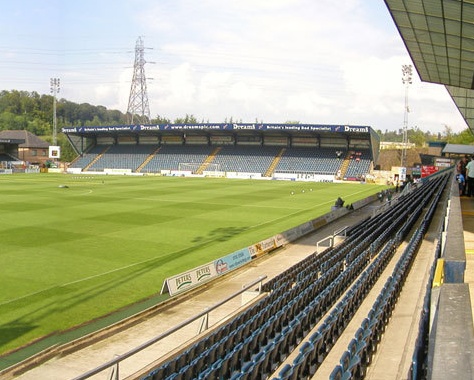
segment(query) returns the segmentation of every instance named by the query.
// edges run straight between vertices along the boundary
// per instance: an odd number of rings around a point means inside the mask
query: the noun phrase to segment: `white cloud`
[[[373,126],[377,129],[398,129],[403,121],[404,88],[401,82],[401,65],[411,62],[384,2],[360,0],[230,0],[225,2],[214,0],[193,1],[189,0],[140,0],[136,7],[110,6],[110,14],[100,23],[77,28],[72,26],[88,23],[86,16],[93,2],[84,2],[71,25],[63,24],[67,27],[61,44],[66,50],[65,54],[53,51],[53,58],[60,61],[44,64],[50,54],[51,46],[42,46],[37,56],[8,58],[8,53],[17,54],[14,45],[0,53],[7,63],[0,63],[0,81],[14,88],[49,93],[49,76],[60,76],[62,80],[62,96],[72,101],[99,104],[126,112],[133,70],[133,45],[138,36],[144,36],[145,50],[146,67],[148,93],[151,115],[158,115],[172,119],[189,114],[213,122],[219,122],[231,116],[235,119],[252,122],[256,119],[272,122],[295,120],[310,123],[343,123]],[[409,95],[411,108],[410,121],[423,130],[441,130],[446,123],[457,132],[467,127],[443,87],[423,84],[415,77]],[[19,60],[36,63],[21,72],[25,66],[12,63]],[[45,34],[34,41],[51,41]],[[0,37],[0,45],[10,46]],[[29,47],[24,53],[31,53],[33,48]],[[116,25],[124,25],[119,31]]]

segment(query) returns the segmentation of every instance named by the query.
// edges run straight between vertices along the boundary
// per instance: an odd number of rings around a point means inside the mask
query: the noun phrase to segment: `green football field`
[[[1,244],[0,257],[0,354],[26,344],[38,338],[79,325],[159,293],[165,278],[207,262],[296,226],[328,212],[339,195],[348,204],[381,190],[378,185],[190,178],[165,177],[89,176],[50,174],[16,174],[0,176],[0,240]]]

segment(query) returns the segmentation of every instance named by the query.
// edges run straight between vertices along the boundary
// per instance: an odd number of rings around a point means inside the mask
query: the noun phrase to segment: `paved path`
[[[473,308],[473,316],[474,314],[474,198],[465,197],[461,197],[461,204],[463,228],[464,239],[466,256],[466,268],[464,282],[469,284],[470,295],[471,299],[471,305]]]

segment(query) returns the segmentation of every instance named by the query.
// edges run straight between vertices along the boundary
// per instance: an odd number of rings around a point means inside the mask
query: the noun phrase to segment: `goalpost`
[[[178,166],[178,170],[181,171],[186,172],[190,172],[193,174],[195,174],[198,170],[201,165],[202,164],[196,163],[179,163]]]
[[[178,166],[178,170],[181,171],[186,172],[190,172],[193,174],[204,174],[202,173],[198,173],[199,169],[204,165],[201,163],[179,163]],[[203,172],[218,174],[216,173],[220,171],[220,164],[212,163],[208,163],[204,168]]]

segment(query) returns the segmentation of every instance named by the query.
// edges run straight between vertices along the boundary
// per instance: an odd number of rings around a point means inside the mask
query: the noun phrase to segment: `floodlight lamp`
[[[402,65],[402,73],[403,75],[402,80],[403,84],[412,84],[412,66],[410,65]]]

